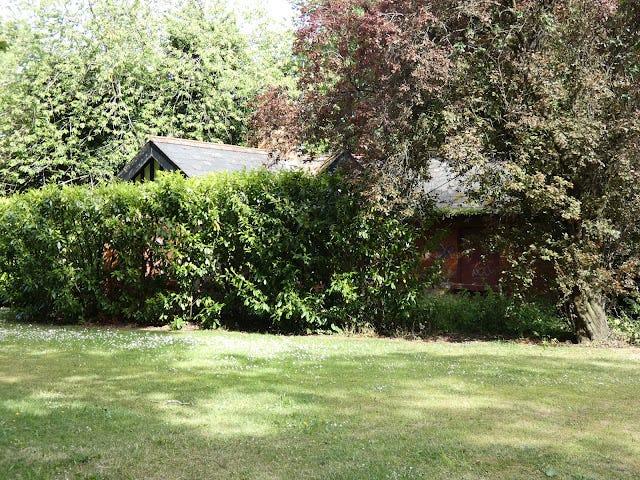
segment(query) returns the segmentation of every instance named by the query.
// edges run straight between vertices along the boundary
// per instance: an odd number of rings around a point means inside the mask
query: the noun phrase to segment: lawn
[[[289,337],[214,331],[162,332],[20,325],[0,319],[0,479],[14,479],[536,479],[640,479],[640,348],[611,349],[490,342],[450,343],[338,337]]]

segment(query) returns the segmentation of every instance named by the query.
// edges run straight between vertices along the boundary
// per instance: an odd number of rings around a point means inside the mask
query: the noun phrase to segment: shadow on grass
[[[637,396],[639,365],[602,358],[569,358],[561,352],[524,354],[505,351],[481,353],[481,347],[451,353],[433,349],[415,352],[330,350],[298,348],[294,346],[275,355],[215,351],[162,346],[155,348],[109,350],[99,346],[83,349],[74,344],[6,344],[0,355],[0,469],[9,478],[187,478],[319,478],[352,479],[423,478],[545,478],[545,472],[558,472],[558,478],[636,478],[640,469],[637,430],[639,410],[625,401]]]

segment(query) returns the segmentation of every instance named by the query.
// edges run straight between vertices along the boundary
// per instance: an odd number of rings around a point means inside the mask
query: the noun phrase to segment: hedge
[[[0,200],[0,302],[18,310],[21,317],[72,322],[117,320],[142,324],[170,324],[179,327],[185,320],[207,326],[295,333],[361,328],[367,324],[379,331],[391,330],[410,316],[421,287],[435,278],[437,271],[417,273],[419,229],[388,215],[366,202],[337,175],[311,176],[302,173],[254,171],[246,173],[220,174],[201,179],[186,179],[176,174],[162,176],[158,181],[138,184],[120,182],[97,187],[48,187]]]

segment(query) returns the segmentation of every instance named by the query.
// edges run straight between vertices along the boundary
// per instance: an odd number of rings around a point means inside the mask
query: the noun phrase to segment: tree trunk
[[[580,342],[589,341],[603,341],[609,339],[611,333],[606,316],[603,303],[598,295],[589,294],[581,292],[575,296],[573,301],[574,311],[574,330]]]

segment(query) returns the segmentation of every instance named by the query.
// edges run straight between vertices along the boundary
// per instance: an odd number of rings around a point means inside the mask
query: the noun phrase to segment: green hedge
[[[405,322],[413,314],[418,291],[436,272],[417,277],[416,229],[361,202],[358,193],[346,188],[340,176],[310,176],[299,173],[273,173],[258,171],[240,174],[222,174],[202,179],[185,179],[177,175],[163,175],[159,181],[143,184],[117,183],[99,187],[47,187],[0,201],[0,294],[2,303],[18,310],[23,317],[57,319],[68,322],[118,319],[141,324],[172,324],[178,327],[187,320],[211,327],[241,328],[285,332],[310,332],[359,328],[368,324],[382,332]]]
[[[426,294],[419,299],[412,322],[406,325],[407,333],[426,336],[436,335],[459,334],[538,338],[536,339],[553,338],[560,340],[568,340],[573,338],[568,322],[559,316],[554,306],[542,300],[519,301],[507,295],[488,290],[484,292],[460,292],[454,295]]]

